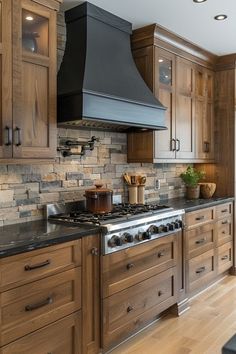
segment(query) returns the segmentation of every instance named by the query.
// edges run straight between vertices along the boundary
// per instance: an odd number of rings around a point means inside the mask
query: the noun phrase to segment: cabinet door
[[[13,130],[14,140],[13,153],[13,157],[20,158],[44,158],[55,157],[56,135],[56,71],[55,67],[56,61],[56,12],[29,0],[13,0]]]
[[[154,158],[175,158],[176,143],[175,138],[175,56],[167,51],[155,47],[155,86],[154,91],[155,95],[161,102],[167,108],[165,116],[165,124],[168,130],[159,131],[155,131],[155,137]]]
[[[100,343],[100,284],[99,280],[100,268],[100,240],[99,236],[92,235],[94,236],[89,236],[82,239],[82,324],[83,322],[82,331],[82,349],[83,354],[95,354],[99,353]]]
[[[11,33],[11,1],[7,0],[0,0],[0,75],[1,79],[0,92],[0,152],[0,158],[4,157],[9,158],[12,156],[12,90],[12,71],[11,65],[12,61],[11,40],[12,42]]]
[[[196,158],[201,159],[206,159],[206,160],[214,158],[214,103],[213,99],[214,79],[213,72],[210,71],[200,66],[196,66],[195,73],[195,81],[196,79],[195,91],[196,119],[195,123],[196,145]]]
[[[176,143],[176,158],[187,159],[194,158],[194,118],[195,114],[194,109],[194,68],[192,63],[188,61],[181,58],[177,58],[176,67]]]

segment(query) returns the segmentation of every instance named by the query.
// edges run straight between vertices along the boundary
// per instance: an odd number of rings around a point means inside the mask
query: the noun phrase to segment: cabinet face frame
[[[12,2],[8,0],[1,0],[1,20],[0,18],[1,34],[0,52],[1,64],[0,70],[1,80],[1,87],[0,91],[2,94],[0,98],[1,102],[0,109],[1,109],[0,116],[1,137],[0,138],[0,158],[4,157],[8,158],[12,158],[12,145],[10,144],[12,128],[12,65],[11,67],[12,59],[12,25],[11,18],[12,6]],[[9,138],[9,145],[5,145],[8,143]]]
[[[56,145],[56,52],[56,12],[43,6],[28,0],[13,0],[13,93],[13,136],[14,140],[13,151],[13,158],[46,158],[55,157]],[[39,54],[26,52],[22,50],[22,9],[24,9],[48,19],[48,29],[49,33],[48,48],[48,56],[44,56]],[[29,110],[32,109],[32,116],[30,119],[33,127],[35,123],[35,141],[34,143],[33,131],[31,137],[28,136],[28,142],[31,138],[32,145],[24,146],[24,138],[21,145],[17,146],[20,138],[18,128],[22,130],[22,135],[24,136],[24,130],[22,126],[27,124],[26,117],[24,117],[23,91],[25,88],[25,96],[29,101]],[[24,82],[23,69],[24,64],[30,68],[35,73],[35,94],[30,98],[32,93],[31,86],[26,84],[32,80]],[[48,91],[46,101],[42,99],[45,86]],[[41,78],[42,72],[45,72],[45,78],[46,84]],[[43,140],[46,135],[46,143],[39,141],[41,135]],[[41,116],[41,125],[37,127],[37,121]],[[42,123],[44,119],[45,114],[47,114],[45,126]],[[33,102],[34,100],[35,110],[33,114]],[[40,111],[44,112],[40,116]],[[40,78],[42,87],[40,87]],[[46,129],[42,129],[43,125]],[[37,91],[36,87],[39,87]]]

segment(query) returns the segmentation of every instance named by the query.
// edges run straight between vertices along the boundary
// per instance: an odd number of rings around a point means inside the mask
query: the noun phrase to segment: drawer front
[[[214,250],[211,250],[199,256],[195,257],[188,261],[187,262],[187,279],[186,284],[187,288],[187,292],[191,292],[196,289],[199,289],[209,282],[215,277],[216,273],[216,259],[215,255]]]
[[[222,219],[217,222],[217,231],[216,229],[217,235],[217,245],[221,245],[230,241],[233,239],[233,222],[232,217],[227,217]]]
[[[1,345],[4,345],[18,338],[38,329],[63,317],[81,308],[81,268],[78,267],[50,277],[1,293]]]
[[[232,215],[233,209],[232,211],[233,207],[233,205],[231,201],[230,203],[226,203],[219,205],[218,205],[214,208],[216,208],[216,216],[217,220],[219,218],[224,218],[228,216]]]
[[[18,255],[2,259],[0,263],[0,286],[1,291],[33,281],[55,273],[81,265],[81,240],[77,240],[75,241],[66,243]]]
[[[144,322],[153,318],[176,302],[176,268],[172,268],[138,284],[111,296],[103,300],[103,343],[105,350],[113,346],[132,334],[143,326]]]
[[[189,259],[201,254],[215,247],[216,240],[215,239],[215,227],[214,223],[211,223],[207,224],[185,232],[186,255],[186,258]]]
[[[218,274],[220,274],[227,270],[231,268],[233,263],[232,260],[232,254],[233,244],[234,243],[230,242],[223,245],[218,248]]]
[[[54,354],[81,354],[81,316],[79,311],[58,321],[51,325],[44,327],[44,328],[22,338],[0,349],[0,354]]]
[[[175,265],[176,264],[177,250],[177,242],[178,236],[177,235],[171,235],[140,245],[118,252],[104,256],[102,261],[103,297],[107,297],[150,277],[167,269]]]
[[[214,207],[210,208],[206,208],[196,211],[188,213],[187,212],[185,218],[186,226],[187,228],[191,228],[195,226],[201,225],[214,220]]]

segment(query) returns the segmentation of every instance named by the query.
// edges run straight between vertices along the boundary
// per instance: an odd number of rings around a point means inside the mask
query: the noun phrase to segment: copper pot
[[[96,184],[95,187],[97,188],[93,188],[85,191],[86,203],[86,209],[91,212],[94,213],[100,214],[110,212],[112,209],[112,199],[113,191],[109,189],[103,188],[102,189],[102,184]]]

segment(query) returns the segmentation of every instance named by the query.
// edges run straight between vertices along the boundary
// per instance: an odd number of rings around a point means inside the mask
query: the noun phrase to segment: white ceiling
[[[133,28],[138,28],[153,23],[159,24],[213,53],[220,55],[236,53],[236,0],[209,0],[200,4],[195,3],[191,0],[100,0],[88,0],[92,3],[129,21],[133,24]],[[68,9],[84,2],[79,0],[64,0],[63,9]],[[215,21],[213,16],[224,13],[228,15],[228,19],[224,21]]]

